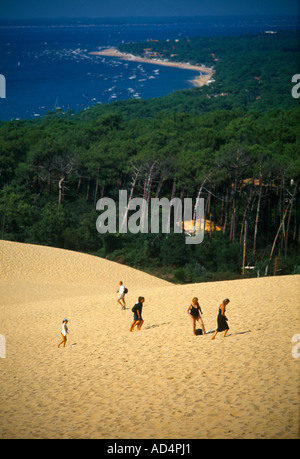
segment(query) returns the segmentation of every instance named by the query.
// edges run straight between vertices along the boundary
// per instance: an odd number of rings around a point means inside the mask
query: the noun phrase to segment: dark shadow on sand
[[[156,324],[149,326],[143,328],[148,329],[159,327],[164,325],[168,325],[172,322],[169,322],[167,323]]]
[[[247,331],[238,332],[234,333],[228,333],[226,337],[230,337],[231,336],[245,334],[251,332],[251,330],[247,330]]]

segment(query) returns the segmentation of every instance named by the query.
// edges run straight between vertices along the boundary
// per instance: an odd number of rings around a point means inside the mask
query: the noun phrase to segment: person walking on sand
[[[68,320],[66,319],[64,319],[62,323],[62,329],[61,333],[62,337],[62,341],[58,344],[58,349],[62,343],[64,348],[65,347],[67,340],[67,333],[69,333],[69,330],[67,326]]]
[[[124,286],[122,281],[120,281],[119,284],[120,286],[118,291],[119,295],[117,302],[121,305],[123,310],[127,309],[126,308],[125,297],[125,286]]]
[[[220,332],[224,331],[224,335],[223,336],[225,337],[229,329],[228,323],[227,322],[228,320],[225,314],[226,308],[230,301],[229,299],[225,299],[219,307],[219,313],[217,318],[217,322],[218,326],[217,329],[212,337],[214,340],[218,332]]]
[[[194,297],[191,303],[188,308],[187,313],[190,317],[192,322],[193,331],[193,335],[196,335],[196,323],[197,321],[200,325],[202,330],[203,336],[205,333],[205,327],[203,321],[201,317],[202,311],[197,297]]]
[[[139,297],[137,302],[132,309],[132,311],[134,314],[133,319],[134,319],[132,324],[130,328],[130,331],[131,333],[137,324],[137,330],[140,330],[144,322],[144,321],[142,318],[142,310],[145,299],[144,297]]]

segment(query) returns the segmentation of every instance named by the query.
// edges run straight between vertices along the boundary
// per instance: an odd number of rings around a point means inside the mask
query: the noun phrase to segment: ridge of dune
[[[0,241],[0,287],[2,287],[2,294],[0,302],[15,302],[53,297],[61,297],[91,294],[103,294],[116,291],[120,280],[124,282],[129,291],[143,289],[151,285],[151,288],[167,286],[168,282],[138,270],[106,259],[78,252],[50,247],[6,241]],[[6,289],[6,295],[3,294]]]
[[[169,283],[148,274],[115,262],[95,256],[73,251],[50,247],[6,241],[0,241],[0,278],[8,282],[15,281],[37,282],[42,281],[48,283],[58,282],[61,283],[86,283],[90,284],[101,283],[102,285],[111,280],[111,271],[116,272],[115,280],[118,276],[137,279],[142,283],[153,283],[158,286]]]

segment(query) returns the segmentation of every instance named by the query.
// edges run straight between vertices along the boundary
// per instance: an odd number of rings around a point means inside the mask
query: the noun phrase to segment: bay
[[[6,98],[0,99],[0,120],[23,119],[37,118],[57,109],[79,111],[94,105],[128,99],[162,97],[176,90],[191,88],[198,72],[169,67],[156,66],[151,64],[124,61],[116,58],[91,55],[90,53],[104,47],[118,46],[122,42],[142,42],[149,40],[181,39],[196,36],[238,35],[294,28],[299,28],[299,19],[291,17],[248,17],[164,18],[104,19],[69,19],[18,21],[9,20],[0,22],[0,74],[4,75],[6,82]]]

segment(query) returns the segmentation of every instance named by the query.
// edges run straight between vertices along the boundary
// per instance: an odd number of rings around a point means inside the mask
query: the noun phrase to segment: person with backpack
[[[124,286],[122,281],[120,281],[119,284],[120,286],[118,291],[116,292],[120,294],[119,295],[117,302],[122,306],[122,310],[125,310],[126,308],[125,298],[125,294],[128,293],[128,289]]]
[[[132,324],[130,328],[130,331],[131,333],[137,324],[137,330],[140,330],[144,322],[144,321],[142,318],[142,310],[145,299],[144,297],[139,297],[138,300],[138,302],[133,306],[132,311],[134,314],[133,319],[134,319]]]

